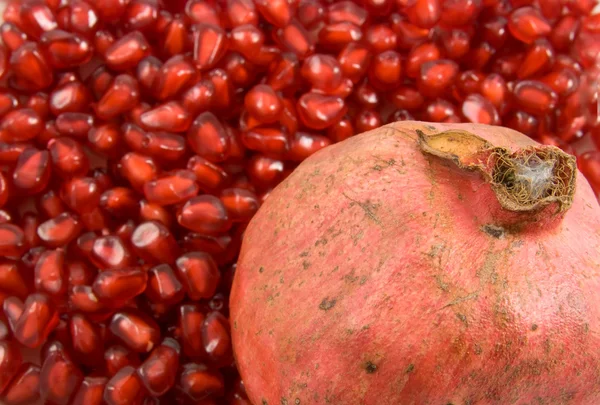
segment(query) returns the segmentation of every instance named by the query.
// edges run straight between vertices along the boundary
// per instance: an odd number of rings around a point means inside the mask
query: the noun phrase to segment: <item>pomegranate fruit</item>
[[[451,123],[465,122],[502,125],[575,155],[580,169],[600,199],[600,75],[598,18],[592,13],[593,0],[0,0],[0,281],[0,343],[10,348],[0,389],[0,404],[98,404],[102,403],[240,405],[251,404],[232,358],[229,297],[241,244],[248,223],[263,203],[277,193],[277,187],[308,157],[330,145],[391,122],[415,120]],[[164,356],[164,344],[173,340],[182,348]]]
[[[312,155],[273,191],[246,229],[230,298],[233,347],[248,396],[254,404],[336,403],[341,404],[496,404],[541,402],[555,404],[567,402],[590,405],[600,402],[600,384],[596,378],[600,360],[600,302],[597,292],[600,287],[600,209],[590,186],[576,168],[575,159],[554,146],[543,146],[514,130],[477,124],[430,124],[419,122],[394,123],[349,139]]]

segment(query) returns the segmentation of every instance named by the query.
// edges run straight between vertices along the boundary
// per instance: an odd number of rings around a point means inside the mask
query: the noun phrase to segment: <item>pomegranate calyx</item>
[[[479,172],[491,187],[503,209],[512,212],[538,212],[552,204],[556,204],[558,213],[566,212],[571,206],[574,198],[577,170],[575,157],[566,153],[554,146],[529,146],[513,152],[503,147],[497,147],[476,135],[462,130],[451,130],[433,134],[427,134],[417,129],[418,144],[422,152],[454,162],[461,169]]]

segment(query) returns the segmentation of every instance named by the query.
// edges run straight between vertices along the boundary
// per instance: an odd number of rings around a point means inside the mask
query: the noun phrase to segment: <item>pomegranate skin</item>
[[[449,130],[466,130],[510,151],[537,144],[525,136],[510,129],[474,124],[433,124],[407,121],[391,124],[349,139],[313,154],[273,191],[246,229],[230,298],[233,350],[250,401],[257,404],[307,404],[328,403],[349,405],[563,403],[592,405],[600,403],[600,351],[600,233],[600,210],[588,183],[578,171],[573,205],[563,214],[556,214],[551,205],[540,220],[520,227],[497,225],[511,217],[513,226],[535,215],[528,213],[507,213],[479,173],[461,169],[450,161],[424,153],[417,144],[416,129],[430,135]]]

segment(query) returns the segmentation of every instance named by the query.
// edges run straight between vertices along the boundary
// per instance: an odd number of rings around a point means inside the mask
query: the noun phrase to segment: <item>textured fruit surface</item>
[[[597,290],[600,286],[600,210],[589,185],[570,159],[569,169],[532,151],[533,140],[512,130],[473,124],[435,124],[407,122],[392,124],[352,138],[314,154],[274,191],[250,223],[244,238],[230,300],[234,350],[247,393],[252,403],[306,403],[317,397],[344,404],[440,404],[530,402],[560,403],[568,391],[574,404],[594,404],[600,400],[596,371],[600,364],[597,350],[600,307]],[[537,170],[547,163],[578,183],[570,209],[558,212],[562,203],[552,202],[531,212],[527,205],[508,205],[502,190],[517,190],[521,169]],[[499,188],[492,188],[474,166],[488,164],[486,150],[515,156],[517,166],[527,155],[537,161],[511,169],[504,160],[491,166]],[[547,195],[531,194],[522,204],[542,201]],[[506,170],[514,176],[510,179],[496,177]],[[446,131],[448,138],[425,138]],[[543,146],[539,153],[561,153]],[[585,242],[576,235],[587,235]]]

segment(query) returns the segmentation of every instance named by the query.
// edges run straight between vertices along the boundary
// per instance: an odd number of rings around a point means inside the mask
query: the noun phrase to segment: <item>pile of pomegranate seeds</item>
[[[19,0],[8,3],[0,30],[0,252],[0,393],[5,405],[29,404],[35,401],[56,404],[249,404],[232,360],[227,301],[243,229],[269,194],[305,157],[326,146],[392,121],[415,119],[440,122],[474,122],[507,126],[578,155],[580,168],[600,194],[600,122],[599,117],[600,17],[591,15],[595,0],[369,0],[355,1],[291,0]]]

